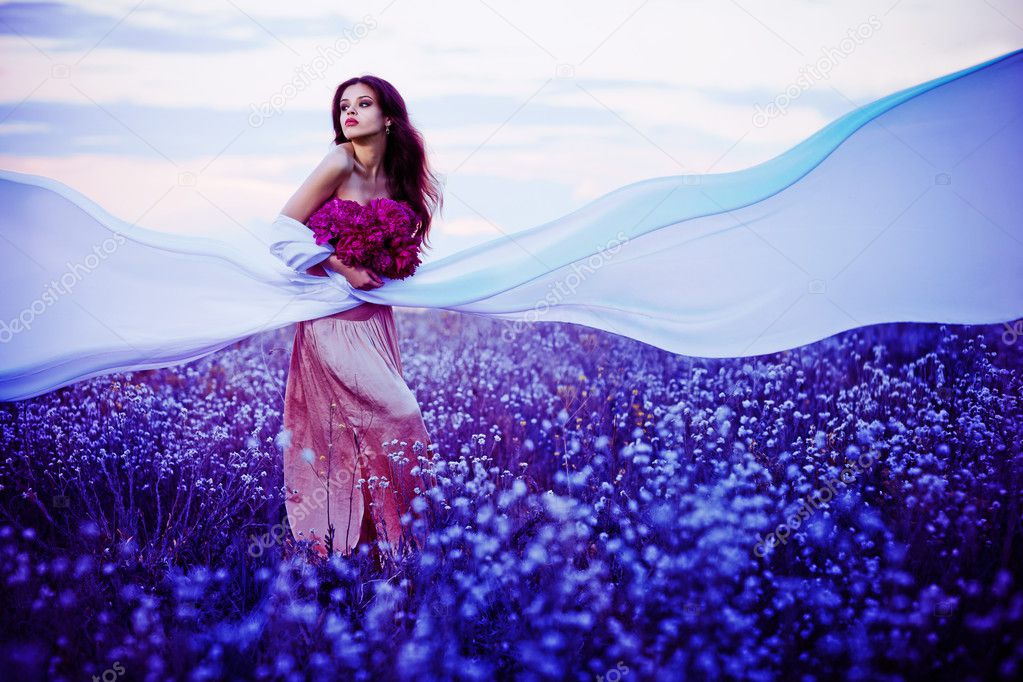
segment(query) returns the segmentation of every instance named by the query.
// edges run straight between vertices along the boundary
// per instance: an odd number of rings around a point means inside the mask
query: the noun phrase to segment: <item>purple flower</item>
[[[421,263],[419,256],[421,240],[417,233],[420,218],[408,203],[384,198],[372,199],[366,207],[354,201],[334,197],[326,202],[308,219],[307,224],[313,232],[317,244],[330,244],[339,258],[346,264],[368,267],[391,279],[403,279],[412,275]]]

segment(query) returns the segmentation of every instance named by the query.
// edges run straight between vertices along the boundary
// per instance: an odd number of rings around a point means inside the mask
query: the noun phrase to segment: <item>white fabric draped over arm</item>
[[[397,306],[444,309],[504,320],[518,328],[540,321],[570,322],[622,335],[674,352],[703,357],[746,357],[797,347],[852,328],[888,322],[1006,323],[1023,317],[1023,192],[1023,49],[895,93],[851,111],[781,155],[737,172],[649,178],[617,189],[551,221],[424,263],[414,276],[370,290],[352,290],[344,276],[327,268],[327,278],[304,272],[331,254],[302,222],[278,214],[267,239],[229,241],[151,231],[120,220],[78,192],[53,179],[0,170],[0,400],[20,400],[102,373],[160,367],[193,360],[252,334],[350,309],[364,301]]]
[[[270,252],[282,261],[289,267],[299,272],[303,272],[327,259],[333,252],[330,246],[317,244],[312,231],[304,224],[295,219],[280,213],[271,225],[271,237]]]

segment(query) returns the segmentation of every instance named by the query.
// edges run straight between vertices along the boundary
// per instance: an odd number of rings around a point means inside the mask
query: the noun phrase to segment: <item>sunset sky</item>
[[[445,179],[445,210],[434,225],[434,257],[558,217],[617,187],[649,177],[737,170],[778,155],[839,116],[885,95],[1023,47],[1023,6],[1011,0],[711,1],[628,0],[618,3],[465,1],[426,3],[397,0],[366,2],[134,1],[126,2],[17,2],[0,4],[0,168],[57,178],[124,219],[151,229],[256,240],[331,143],[330,104],[335,85],[353,75],[372,73],[391,81],[404,95],[414,122],[424,135],[434,167]]]

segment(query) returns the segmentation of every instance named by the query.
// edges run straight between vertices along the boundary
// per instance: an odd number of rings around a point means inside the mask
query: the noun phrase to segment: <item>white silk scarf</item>
[[[738,172],[653,178],[619,188],[558,219],[425,263],[414,276],[370,291],[355,290],[336,272],[326,279],[302,272],[328,255],[303,224],[280,214],[270,225],[271,247],[262,251],[220,240],[151,231],[123,222],[71,188],[48,178],[0,170],[0,400],[20,400],[105,373],[160,367],[191,361],[253,334],[349,309],[364,301],[401,306],[446,309],[507,320],[521,327],[540,321],[571,322],[627,336],[676,353],[706,357],[742,357],[795,348],[852,328],[884,322],[997,323],[1023,318],[1023,49],[889,95],[848,113],[778,157]]]

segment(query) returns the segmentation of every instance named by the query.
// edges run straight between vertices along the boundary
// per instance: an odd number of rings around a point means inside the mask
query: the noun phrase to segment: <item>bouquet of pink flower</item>
[[[416,234],[419,222],[417,214],[408,203],[384,198],[371,199],[367,207],[355,201],[335,198],[326,201],[306,222],[312,230],[318,245],[329,244],[334,248],[334,252],[346,265],[367,267],[391,279],[404,279],[412,275],[420,264],[421,237]]]

